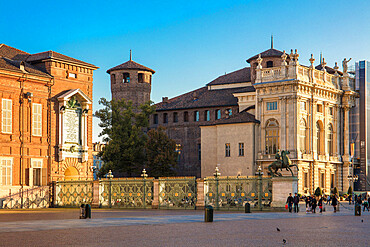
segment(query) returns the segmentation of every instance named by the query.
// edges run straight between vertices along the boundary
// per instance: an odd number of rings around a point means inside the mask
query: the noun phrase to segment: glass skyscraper
[[[363,191],[370,190],[370,178],[369,174],[370,162],[370,62],[365,61],[356,62],[356,82],[355,89],[360,94],[360,98],[356,100],[356,107],[351,110],[351,119],[350,134],[351,142],[355,142],[354,163],[354,174],[358,176],[358,180],[355,184],[354,189],[357,191]]]

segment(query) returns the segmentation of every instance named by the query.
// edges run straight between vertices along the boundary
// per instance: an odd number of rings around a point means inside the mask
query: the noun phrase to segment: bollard
[[[251,213],[250,207],[250,203],[246,202],[248,203],[245,203],[245,213]]]
[[[209,205],[205,207],[205,222],[213,222],[213,207]]]
[[[91,218],[91,205],[89,204],[85,204],[85,218]]]
[[[80,209],[80,219],[86,219],[86,209],[85,204],[81,204]]]
[[[361,205],[357,205],[356,203],[355,208],[355,216],[361,216]]]

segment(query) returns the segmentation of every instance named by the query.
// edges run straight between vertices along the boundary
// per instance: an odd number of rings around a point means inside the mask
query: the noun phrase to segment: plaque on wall
[[[81,143],[80,137],[81,127],[81,110],[79,109],[67,109],[65,112],[65,122],[64,126],[65,130],[65,143],[71,143],[80,145]]]

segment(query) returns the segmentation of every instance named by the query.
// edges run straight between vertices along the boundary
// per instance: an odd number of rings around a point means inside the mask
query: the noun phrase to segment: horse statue
[[[280,177],[283,175],[278,171],[280,168],[281,172],[285,167],[286,170],[291,172],[292,176],[294,176],[292,171],[291,167],[295,167],[294,166],[299,170],[297,165],[292,163],[290,159],[287,155],[288,154],[291,152],[282,150],[280,155],[279,153],[279,149],[275,155],[275,157],[277,160],[272,163],[268,166],[269,173],[274,177],[274,176],[278,176]]]

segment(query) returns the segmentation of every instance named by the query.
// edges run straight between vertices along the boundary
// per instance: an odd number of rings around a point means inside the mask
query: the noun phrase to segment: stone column
[[[94,180],[92,186],[93,186],[92,191],[93,189],[93,197],[92,204],[91,206],[95,208],[98,208],[100,203],[99,202],[99,197],[100,193],[99,188],[99,180]]]
[[[205,205],[205,198],[204,183],[204,179],[201,178],[196,180],[197,188],[197,196],[196,209],[200,209],[200,210],[204,209]]]
[[[286,130],[288,126],[287,127],[286,120],[286,99],[287,99],[284,95],[283,97],[279,97],[281,103],[281,107],[280,111],[281,113],[281,117],[280,130],[281,128],[280,139],[281,143],[280,144],[280,149],[282,150],[286,150],[287,148],[287,142],[286,144],[287,139]]]
[[[293,97],[289,97],[288,100],[289,100],[288,107],[288,113],[287,113],[289,121],[289,125],[288,138],[288,150],[294,151],[293,150],[295,149],[295,145],[294,143],[295,139],[295,135],[294,137],[296,127],[294,127],[295,123],[295,120],[296,116],[294,111],[295,103],[294,104],[295,98]]]

